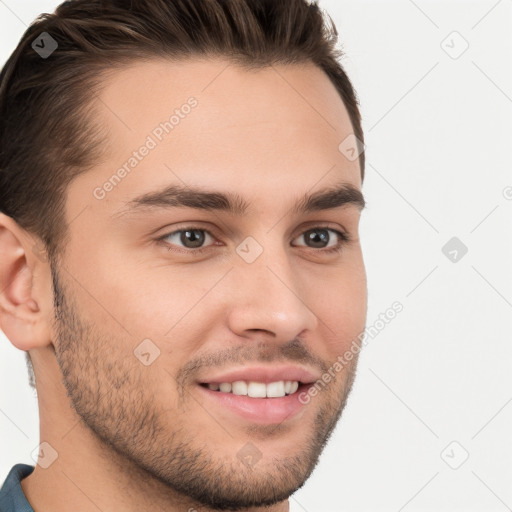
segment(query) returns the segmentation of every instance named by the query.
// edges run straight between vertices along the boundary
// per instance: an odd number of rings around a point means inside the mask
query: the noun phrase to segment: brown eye
[[[209,237],[213,241],[212,235],[206,230],[192,227],[188,227],[188,228],[177,230],[162,237],[161,240],[167,243],[188,249],[202,249]],[[173,250],[170,247],[169,250]]]
[[[323,252],[339,251],[341,248],[349,239],[348,235],[339,231],[330,228],[322,227],[314,227],[316,228],[309,229],[301,234],[297,239],[303,239],[305,242],[305,246],[309,248],[323,250]]]
[[[312,229],[314,230],[309,230],[303,234],[305,238],[307,244],[311,244],[311,247],[316,248],[324,248],[328,244],[330,239],[329,230],[325,229]]]
[[[181,230],[180,241],[184,245],[189,248],[195,248],[200,247],[204,243],[205,237],[203,230],[197,230]]]

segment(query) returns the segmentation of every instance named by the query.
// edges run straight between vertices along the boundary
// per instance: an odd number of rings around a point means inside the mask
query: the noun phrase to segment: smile
[[[226,370],[219,370],[199,378],[197,382],[199,391],[204,400],[207,410],[212,411],[216,410],[218,415],[238,421],[265,425],[295,422],[302,417],[308,408],[299,399],[299,394],[307,390],[320,376],[319,371],[296,365],[285,364],[281,365],[247,366],[243,365]]]
[[[254,381],[248,381],[241,380],[233,382],[213,383],[206,384],[210,390],[242,396],[248,396],[254,398],[278,398],[295,393],[299,387],[299,381],[279,381],[267,383]]]

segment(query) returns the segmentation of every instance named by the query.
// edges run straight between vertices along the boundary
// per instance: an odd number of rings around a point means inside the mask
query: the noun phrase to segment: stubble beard
[[[62,379],[72,406],[85,427],[90,430],[102,446],[105,461],[111,464],[116,461],[120,471],[128,475],[136,487],[141,482],[152,482],[159,491],[174,500],[191,501],[214,510],[239,511],[252,507],[270,506],[285,500],[303,485],[311,474],[344,409],[355,378],[357,357],[344,369],[348,372],[343,383],[324,390],[305,407],[314,406],[315,400],[322,399],[323,405],[319,409],[310,428],[310,436],[293,456],[279,458],[272,456],[264,457],[253,466],[245,466],[235,455],[215,456],[215,447],[201,446],[191,438],[182,410],[158,410],[147,379],[132,353],[123,354],[116,358],[120,347],[131,346],[119,337],[119,344],[110,336],[101,335],[95,324],[87,322],[79,313],[80,308],[73,303],[70,293],[64,290],[56,265],[52,264],[55,314],[54,323],[56,358],[62,373]],[[256,445],[263,432],[257,425],[253,430]],[[146,493],[151,483],[139,489]]]

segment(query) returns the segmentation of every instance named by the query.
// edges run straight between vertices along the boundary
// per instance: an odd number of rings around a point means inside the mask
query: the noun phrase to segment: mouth
[[[213,391],[217,391],[221,393],[229,393],[240,396],[247,396],[253,398],[278,398],[290,395],[296,393],[300,386],[305,384],[298,381],[278,381],[267,383],[263,382],[238,380],[233,382],[209,383],[203,383],[202,385]]]
[[[198,382],[203,397],[210,402],[212,407],[216,407],[222,415],[235,415],[239,419],[260,424],[280,424],[296,418],[304,413],[305,405],[299,399],[300,394],[307,391],[316,379],[313,373],[293,367],[271,369],[262,367],[258,368],[236,370]]]

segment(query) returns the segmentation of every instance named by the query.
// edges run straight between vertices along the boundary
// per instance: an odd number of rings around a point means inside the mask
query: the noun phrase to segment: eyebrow
[[[235,193],[229,193],[214,191],[208,191],[193,187],[178,185],[170,185],[164,189],[143,194],[130,200],[120,209],[113,213],[113,217],[154,208],[161,208],[165,209],[183,207],[210,211],[214,210],[241,216],[246,214],[250,206],[241,196]],[[293,213],[301,214],[333,209],[346,206],[351,206],[356,208],[360,211],[364,209],[366,204],[362,192],[350,183],[341,183],[336,186],[320,190],[311,194],[304,194],[292,208]]]

